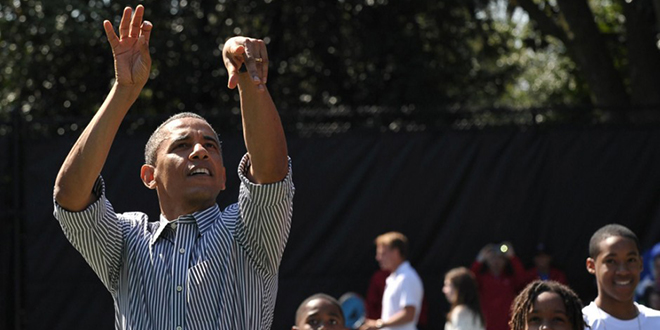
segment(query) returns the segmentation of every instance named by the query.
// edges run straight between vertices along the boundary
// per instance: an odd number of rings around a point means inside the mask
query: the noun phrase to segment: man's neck
[[[401,261],[393,265],[393,269],[390,270],[391,273],[397,272],[395,271],[407,260],[401,260]]]
[[[190,205],[186,206],[182,205],[175,206],[169,205],[164,205],[161,202],[161,213],[167,220],[171,221],[175,220],[181,216],[186,215],[205,210],[214,205],[215,203],[210,204],[206,203],[197,205]]]
[[[639,313],[639,311],[633,300],[622,302],[609,299],[602,299],[600,295],[595,299],[596,305],[602,310],[608,314],[618,319],[623,320],[631,320],[637,317]]]

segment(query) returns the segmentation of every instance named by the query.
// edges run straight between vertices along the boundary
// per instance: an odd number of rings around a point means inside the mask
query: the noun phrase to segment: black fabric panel
[[[0,265],[4,265],[0,269],[0,328],[9,329],[14,326],[15,304],[15,291],[16,287],[14,270],[15,242],[14,232],[15,210],[15,202],[13,194],[14,188],[10,180],[13,174],[12,160],[13,142],[9,135],[0,135],[0,206],[0,223],[3,227],[0,231]]]
[[[502,129],[391,134],[364,133],[312,139],[288,138],[296,190],[293,225],[281,268],[280,285],[273,329],[290,329],[297,306],[306,297],[317,292],[325,292],[337,297],[348,290],[365,294],[369,278],[375,269],[373,238],[386,231],[397,230],[407,234],[411,243],[410,259],[424,281],[429,308],[429,329],[442,328],[447,307],[441,291],[443,274],[451,267],[468,266],[485,243],[510,240],[523,260],[528,263],[537,240],[544,240],[553,246],[558,264],[565,269],[571,285],[587,303],[595,296],[595,283],[584,268],[588,239],[595,229],[609,222],[623,223],[638,233],[645,248],[660,240],[660,128],[531,128],[526,130]],[[73,136],[56,139],[30,141],[26,150],[26,214],[23,246],[25,262],[24,329],[114,329],[112,298],[78,253],[69,245],[52,215],[52,185],[58,169],[73,142]],[[143,210],[152,217],[159,216],[156,195],[141,184],[139,173],[146,136],[118,136],[103,172],[107,185],[107,192],[117,211]],[[223,147],[228,178],[227,191],[220,194],[219,203],[222,207],[236,200],[238,181],[235,173],[238,162],[245,150],[241,136],[224,137]]]

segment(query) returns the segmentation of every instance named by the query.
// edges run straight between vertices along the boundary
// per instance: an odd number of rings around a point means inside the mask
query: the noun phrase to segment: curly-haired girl
[[[509,323],[511,330],[551,329],[556,330],[582,330],[586,328],[582,313],[583,304],[575,293],[568,287],[557,282],[551,281],[537,281],[528,284],[525,288],[515,299],[512,309],[512,316]]]

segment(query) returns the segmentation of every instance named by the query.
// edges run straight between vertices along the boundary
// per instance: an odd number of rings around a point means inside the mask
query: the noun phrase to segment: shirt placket
[[[171,226],[176,230],[175,237],[175,247],[173,253],[172,286],[173,284],[172,315],[172,324],[174,330],[183,330],[185,326],[187,279],[188,267],[192,245],[196,235],[195,221],[192,216],[182,216]]]

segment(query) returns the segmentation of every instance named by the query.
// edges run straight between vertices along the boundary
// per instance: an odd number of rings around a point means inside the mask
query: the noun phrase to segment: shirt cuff
[[[60,206],[53,197],[54,209],[53,214],[63,227],[64,225],[72,231],[81,231],[86,230],[94,226],[98,217],[102,217],[106,207],[105,188],[104,180],[99,176],[93,186],[92,193],[96,196],[97,200],[88,206],[84,210],[78,211],[69,211]]]
[[[247,178],[246,174],[251,164],[250,163],[249,155],[245,153],[240,162],[238,168],[238,175],[241,182],[239,196],[243,196],[247,198],[257,205],[267,206],[275,204],[281,201],[284,196],[289,196],[293,195],[294,189],[292,178],[292,171],[291,160],[288,156],[288,169],[287,174],[284,179],[278,182],[263,184],[254,183]]]

